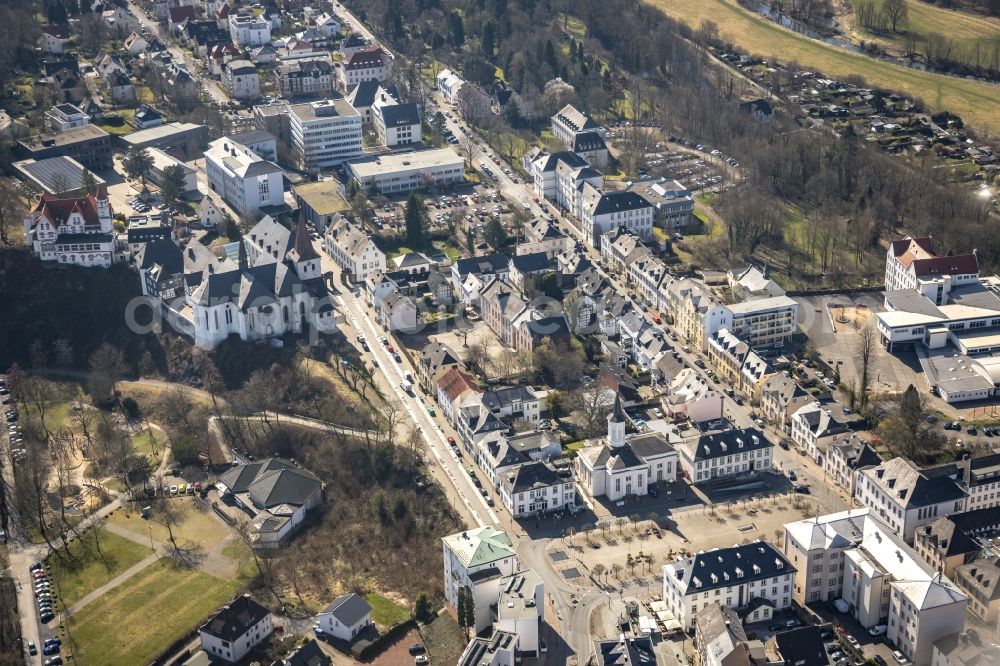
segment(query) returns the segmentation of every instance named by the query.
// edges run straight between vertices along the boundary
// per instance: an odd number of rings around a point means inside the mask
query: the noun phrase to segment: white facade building
[[[373,626],[371,615],[371,607],[361,596],[355,593],[348,593],[337,598],[327,607],[316,616],[317,623],[324,634],[328,635],[345,642],[350,643],[367,629]]]
[[[204,154],[209,188],[218,194],[241,215],[254,219],[261,207],[282,205],[284,201],[283,178],[282,170],[275,164],[263,159],[251,150],[227,137],[223,137],[211,143]]]
[[[442,148],[409,152],[385,154],[353,161],[347,165],[348,171],[363,191],[371,191],[384,194],[393,194],[431,186],[443,187],[464,182],[464,160],[450,148]]]
[[[107,268],[113,263],[126,258],[114,232],[111,206],[106,187],[101,184],[95,194],[80,198],[60,199],[43,194],[23,220],[26,244],[41,260],[89,267],[93,266]]]
[[[232,13],[229,17],[229,26],[230,36],[233,42],[242,47],[255,47],[271,43],[271,23],[262,16],[240,16]]]
[[[499,597],[503,577],[512,575],[519,570],[518,559],[510,536],[502,530],[492,526],[486,526],[457,533],[443,538],[443,553],[445,598],[453,607],[457,607],[459,589],[467,586],[472,593],[475,606],[475,633],[479,632],[491,625],[491,607]]]
[[[323,169],[334,167],[362,156],[362,117],[347,101],[339,98],[288,106],[292,145],[294,150],[306,170],[314,172]]]
[[[259,76],[255,65],[247,60],[238,59],[230,61],[223,66],[221,80],[230,97],[237,99],[255,99],[260,97],[260,87]]]
[[[367,281],[369,277],[386,270],[386,256],[375,244],[370,236],[354,225],[346,218],[338,214],[327,228],[324,237],[324,250],[344,271],[348,272],[352,281],[360,283]]]
[[[693,628],[698,611],[714,603],[728,608],[741,609],[753,604],[768,607],[768,614],[788,608],[792,602],[792,583],[796,570],[782,553],[766,542],[759,541],[745,545],[700,552],[695,556],[663,565],[663,598],[669,610],[685,630]]]
[[[270,612],[247,595],[243,595],[224,606],[203,625],[199,629],[202,648],[210,657],[220,659],[230,663],[239,662],[254,648],[268,638],[274,632]]]
[[[795,599],[802,604],[825,600],[843,599],[850,608],[850,613],[866,628],[887,624],[886,640],[917,666],[926,666],[931,663],[933,642],[963,629],[968,598],[947,578],[921,559],[896,533],[894,529],[875,516],[869,508],[827,515],[786,524],[783,551],[795,568]]]
[[[680,455],[680,464],[686,477],[694,484],[709,482],[721,478],[754,474],[772,469],[773,445],[764,434],[753,428],[709,433],[683,441],[676,447]]]

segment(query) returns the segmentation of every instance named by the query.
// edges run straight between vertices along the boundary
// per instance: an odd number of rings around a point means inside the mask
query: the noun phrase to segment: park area
[[[720,34],[729,35],[738,46],[755,55],[816,70],[827,76],[842,79],[851,76],[862,76],[869,85],[906,94],[921,99],[935,110],[948,111],[958,114],[970,125],[994,132],[1000,129],[1000,119],[995,112],[1000,104],[1000,88],[973,80],[930,73],[884,62],[800,35],[743,8],[730,0],[646,0],[653,6],[697,29],[703,20],[712,20],[718,25]]]

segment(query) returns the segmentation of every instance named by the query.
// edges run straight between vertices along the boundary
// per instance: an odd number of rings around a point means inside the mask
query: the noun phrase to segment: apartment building
[[[227,137],[223,137],[211,143],[204,154],[208,183],[211,190],[217,193],[240,215],[255,219],[260,209],[267,206],[281,206],[284,201],[282,170],[275,164],[263,159],[251,150]]]
[[[846,431],[846,426],[834,418],[832,411],[816,401],[801,407],[791,415],[791,433],[792,441],[820,466],[824,466],[828,447],[836,436]]]
[[[855,493],[858,477],[858,471],[869,467],[873,467],[882,463],[883,459],[868,442],[854,433],[845,433],[836,436],[828,443],[823,461],[823,467],[827,474],[853,497]]]
[[[292,148],[305,169],[313,172],[338,166],[350,160],[362,157],[362,119],[359,113],[344,100],[337,98],[307,103],[288,105]]]
[[[935,252],[933,241],[930,237],[915,238],[909,236],[891,243],[887,251],[885,278],[885,291],[916,290],[924,297],[938,305],[944,304],[952,288],[958,286],[977,283],[979,276],[979,265],[976,253],[940,257]]]
[[[389,77],[391,70],[392,60],[390,56],[379,47],[355,52],[347,58],[337,67],[337,75],[339,84],[342,91],[347,92],[357,85],[368,80],[376,80],[384,83]]]
[[[937,517],[965,511],[968,493],[949,474],[951,470],[939,468],[921,471],[910,459],[894,458],[876,466],[860,470],[854,497],[855,501],[870,509],[907,543],[913,543],[915,530],[921,526],[933,522]]]
[[[372,107],[372,118],[380,143],[389,148],[421,143],[422,139],[420,114],[416,103],[399,104],[393,98],[391,103],[383,103],[376,101]]]
[[[232,42],[244,48],[260,46],[271,43],[271,23],[262,16],[241,15],[231,14],[229,18],[229,29]]]
[[[301,58],[280,62],[276,74],[279,90],[282,97],[291,98],[302,96],[328,96],[334,92],[334,79],[333,66],[328,55]]]
[[[231,97],[237,99],[257,99],[260,95],[260,87],[259,76],[255,65],[247,60],[237,59],[227,62],[222,69],[222,84]]]
[[[981,622],[988,626],[996,626],[998,617],[1000,617],[1000,559],[993,551],[982,557],[978,558],[968,563],[960,565],[955,569],[953,579],[957,587],[969,597],[969,610]]]
[[[375,244],[369,235],[353,224],[345,217],[337,214],[324,233],[324,250],[348,275],[351,280],[358,283],[366,281],[369,277],[386,269],[386,256]]]
[[[561,511],[576,504],[575,485],[571,468],[557,468],[547,461],[532,461],[499,475],[499,493],[501,501],[514,518],[534,516],[553,511]]]
[[[797,328],[798,304],[786,295],[768,298],[756,299],[727,306],[732,318],[732,331],[755,348],[780,347],[790,340]]]
[[[457,608],[459,588],[468,587],[473,594],[475,622],[474,631],[478,633],[492,624],[490,607],[499,597],[503,577],[512,575],[519,570],[518,559],[510,536],[504,531],[492,526],[486,526],[453,534],[442,538],[443,549],[445,600]]]
[[[668,608],[685,630],[693,629],[698,612],[714,604],[738,610],[753,605],[748,621],[765,621],[775,612],[789,607],[792,602],[792,582],[797,570],[783,553],[764,541],[757,541],[749,544],[701,552],[691,557],[663,565],[663,598]]]
[[[583,187],[579,208],[575,213],[586,242],[593,247],[600,247],[601,237],[605,234],[613,232],[620,228],[631,230],[643,239],[651,239],[654,214],[653,206],[635,192],[625,190],[606,192],[588,182]]]
[[[931,664],[933,642],[963,629],[968,598],[946,577],[937,572],[900,538],[894,529],[880,519],[868,508],[820,516],[786,524],[783,551],[796,570],[794,585],[795,600],[802,604],[819,601],[843,599],[855,619],[866,628],[887,624],[886,640],[917,666]]]
[[[699,351],[706,351],[708,342],[714,333],[723,328],[732,331],[741,337],[734,328],[733,315],[729,308],[700,281],[690,278],[673,279],[660,293],[666,299],[660,308],[672,317],[674,330],[679,337]]]

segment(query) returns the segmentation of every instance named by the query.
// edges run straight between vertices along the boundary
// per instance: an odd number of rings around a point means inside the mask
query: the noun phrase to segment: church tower
[[[101,231],[105,233],[110,233],[113,229],[113,214],[106,186],[102,184],[97,189],[94,195],[94,202],[100,223]]]
[[[295,270],[299,278],[304,281],[321,277],[321,262],[320,257],[313,246],[305,222],[305,216],[304,211],[300,216],[294,234],[294,241],[292,249],[288,251],[287,258],[292,261]]]
[[[608,424],[608,429],[607,440],[610,447],[617,448],[624,446],[626,442],[625,435],[626,420],[621,403],[620,393],[616,393],[614,408],[607,418]]]

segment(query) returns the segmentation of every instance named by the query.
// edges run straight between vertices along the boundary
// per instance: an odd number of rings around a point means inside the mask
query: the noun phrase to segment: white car
[[[897,650],[892,652],[892,656],[894,660],[898,663],[902,665],[908,664],[910,662],[906,658],[901,652]]]
[[[869,628],[869,634],[873,636],[879,636],[884,635],[887,631],[887,625],[877,625]]]

